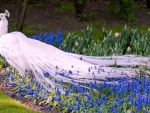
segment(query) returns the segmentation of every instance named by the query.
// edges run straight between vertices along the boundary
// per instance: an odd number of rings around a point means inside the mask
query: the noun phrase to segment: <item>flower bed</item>
[[[82,35],[79,36],[69,33],[63,41],[60,31],[56,37],[53,33],[49,35],[45,33],[43,37],[42,33],[38,36],[31,36],[31,38],[42,41],[48,44],[50,44],[64,51],[87,55],[98,56],[105,56],[99,61],[102,61],[110,56],[109,59],[113,59],[115,54],[120,55],[118,58],[118,62],[116,59],[114,66],[108,59],[109,64],[107,64],[105,60],[105,65],[113,67],[119,69],[125,69],[130,68],[137,70],[137,73],[135,72],[136,75],[131,78],[130,77],[126,77],[119,79],[112,78],[98,82],[96,80],[93,76],[93,80],[89,83],[82,84],[73,80],[69,83],[71,84],[66,83],[62,80],[58,81],[57,79],[53,80],[64,88],[63,94],[57,86],[54,91],[49,91],[45,89],[43,85],[39,84],[31,73],[27,71],[25,76],[20,76],[19,73],[14,73],[12,67],[10,66],[6,68],[5,82],[5,86],[12,86],[13,90],[12,95],[15,95],[19,98],[25,97],[25,98],[33,100],[35,104],[42,105],[41,110],[48,109],[50,112],[53,108],[65,113],[68,112],[75,112],[79,113],[83,112],[90,113],[92,112],[97,113],[109,112],[110,113],[115,112],[113,113],[132,112],[142,112],[148,113],[150,110],[150,91],[149,66],[150,68],[149,62],[142,62],[139,58],[146,58],[142,56],[149,56],[150,50],[150,45],[149,40],[150,34],[149,30],[145,35],[140,31],[135,30],[125,27],[122,32],[115,35],[111,34],[111,32],[103,31],[103,37],[99,40],[94,40],[92,37],[92,29],[90,28],[84,31],[82,31]],[[122,61],[124,62],[128,59],[122,54],[132,54],[143,55],[140,57],[134,56],[130,63],[121,63],[123,58],[126,58]],[[43,77],[50,77],[49,73],[45,73]],[[135,66],[132,62],[136,57]],[[99,72],[103,72],[104,70],[100,68]],[[126,75],[126,73],[122,72],[121,75]],[[111,84],[108,83],[108,80],[111,81]],[[106,74],[111,74],[111,71]],[[79,59],[82,60],[82,57]],[[120,61],[119,58],[122,58]],[[89,71],[93,69],[91,68]],[[69,73],[71,74],[71,70]]]

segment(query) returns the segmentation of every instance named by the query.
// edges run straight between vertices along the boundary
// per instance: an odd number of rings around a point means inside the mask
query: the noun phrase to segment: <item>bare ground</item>
[[[27,12],[24,27],[25,25],[25,28],[29,29],[35,32],[35,34],[39,34],[41,32],[46,32],[51,33],[49,32],[57,33],[55,32],[60,31],[63,33],[78,31],[82,29],[86,28],[87,25],[92,24],[96,29],[100,29],[104,26],[109,27],[122,27],[126,24],[129,24],[118,14],[113,14],[106,11],[107,5],[108,4],[107,0],[101,3],[99,2],[87,2],[86,6],[84,11],[86,15],[87,15],[94,12],[94,13],[97,12],[96,16],[90,16],[88,19],[81,21],[77,18],[75,18],[75,14],[74,12],[70,10],[61,12],[57,12],[54,10],[60,6],[56,4],[47,3],[47,2],[42,4],[44,4],[44,8],[40,8],[35,4],[29,4],[28,7],[29,5]],[[137,21],[136,25],[141,26],[150,26],[150,8],[149,10],[146,6],[146,1],[143,1],[139,0],[137,5],[141,7],[134,10],[135,19],[136,17]],[[8,9],[11,15],[9,19],[9,25],[10,23],[9,29],[10,27],[12,31],[15,26],[14,22],[15,24],[16,10],[16,5],[17,4],[13,3],[3,2],[5,3],[0,3],[0,11],[2,12],[5,10],[3,9]],[[130,26],[134,26],[136,24],[134,23],[130,23]]]

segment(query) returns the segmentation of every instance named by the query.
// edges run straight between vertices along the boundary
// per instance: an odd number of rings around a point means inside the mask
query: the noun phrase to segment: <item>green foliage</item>
[[[81,5],[84,4],[86,0],[77,0],[77,3]]]
[[[3,113],[40,113],[35,111],[29,110],[29,109],[24,107],[19,101],[14,100],[7,96],[3,94],[1,90],[0,91],[0,104],[1,102],[0,107],[0,112]]]
[[[119,35],[119,37],[115,37],[115,34],[110,31],[109,32],[104,29],[103,30],[103,34],[98,37],[94,39],[93,36],[93,29],[88,27],[86,30],[80,31],[82,32],[78,35],[73,33],[69,33],[63,43],[64,50],[69,50],[74,53],[81,54],[96,56],[105,56],[117,54],[119,55],[126,54],[135,54],[145,56],[149,56],[150,50],[150,32],[148,31],[144,33],[143,31],[138,31],[137,29],[133,29],[125,26],[125,27],[121,32]]]
[[[38,1],[38,4],[37,2],[36,7],[38,7],[40,9],[44,8],[44,4],[40,1]]]
[[[120,13],[122,17],[126,19],[130,22],[132,22],[136,20],[133,13],[133,9],[137,7],[136,2],[135,4],[134,0],[110,0],[110,2],[108,6],[107,11],[114,13]]]
[[[86,0],[78,0],[73,2],[68,2],[64,1],[60,2],[59,1],[60,7],[55,8],[55,12],[62,12],[70,10],[70,11],[75,12],[76,12],[76,16],[78,17],[86,20],[87,19],[91,19],[96,18],[96,17],[98,13],[99,12],[93,11],[88,14],[87,14],[83,12],[84,8],[84,7]]]
[[[79,17],[86,20],[87,19],[93,19],[97,17],[98,12],[94,11],[92,12],[91,12],[88,14],[84,13],[78,14]]]
[[[116,13],[114,14],[119,13],[120,10],[118,4],[119,4],[119,0],[110,0],[110,1],[107,7],[107,11],[109,12]]]
[[[83,12],[85,6],[86,0],[74,0],[75,11],[76,13],[76,17],[80,17],[80,16]]]
[[[123,18],[127,18],[130,23],[132,21],[135,20],[133,12],[133,10],[136,6],[135,2],[133,1],[135,0],[120,0],[122,1],[120,10],[121,14],[123,17]]]
[[[34,34],[34,31],[30,29],[24,28],[22,32],[23,33],[27,35],[28,36],[30,36]]]
[[[70,10],[74,12],[74,4],[72,2],[68,3],[65,2],[65,1],[61,1],[63,2],[60,2],[60,7],[56,8],[55,7],[55,12],[62,12]]]
[[[149,15],[150,15],[150,12],[146,13]]]
[[[5,63],[4,60],[0,59],[0,68],[2,68],[3,67]]]

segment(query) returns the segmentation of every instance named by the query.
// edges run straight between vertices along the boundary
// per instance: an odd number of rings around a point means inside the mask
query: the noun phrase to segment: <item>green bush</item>
[[[0,68],[2,68],[3,67],[5,63],[3,59],[0,59]]]
[[[134,16],[133,9],[136,8],[137,5],[136,4],[134,1],[135,0],[110,0],[110,2],[107,8],[107,11],[114,13],[120,13],[122,17],[126,19],[130,22],[132,22],[136,20]]]

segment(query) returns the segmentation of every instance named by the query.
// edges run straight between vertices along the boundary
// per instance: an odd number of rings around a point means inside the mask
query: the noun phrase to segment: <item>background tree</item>
[[[21,0],[17,0],[17,4],[16,17],[16,26],[18,31],[22,31],[23,29],[23,25],[26,13],[27,9],[27,6],[28,0],[24,0],[23,3],[23,7],[21,11]],[[22,14],[21,12],[22,10]]]
[[[83,13],[86,1],[87,0],[73,0],[75,7],[76,17],[81,17],[82,13]]]
[[[147,7],[150,8],[150,0],[147,0]]]

